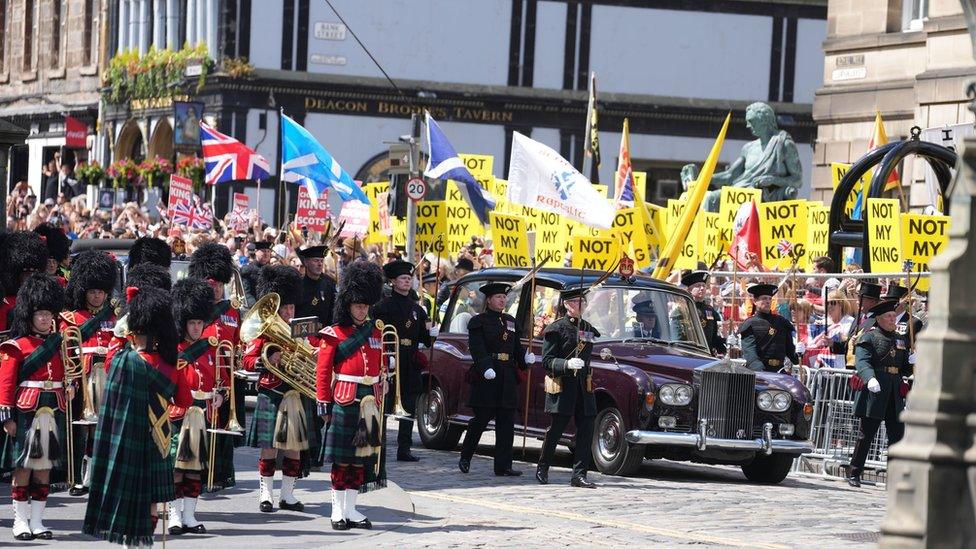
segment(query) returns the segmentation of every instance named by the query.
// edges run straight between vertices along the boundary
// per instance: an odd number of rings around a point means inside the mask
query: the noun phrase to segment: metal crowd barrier
[[[794,471],[818,473],[826,476],[843,477],[847,472],[857,439],[859,419],[854,416],[854,392],[848,384],[855,370],[824,368],[812,370],[803,366],[793,372],[804,383],[813,395],[813,412],[811,438],[814,445],[814,452],[799,457],[794,463]],[[865,478],[878,477],[887,470],[887,436],[883,423],[871,446],[865,465]]]

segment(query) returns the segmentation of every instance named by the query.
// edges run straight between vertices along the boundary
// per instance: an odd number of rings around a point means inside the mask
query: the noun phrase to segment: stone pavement
[[[600,485],[595,491],[568,487],[570,455],[561,448],[548,486],[539,486],[532,476],[541,443],[529,440],[527,458],[514,466],[526,474],[518,478],[495,478],[490,461],[492,433],[486,433],[468,476],[457,471],[458,453],[414,449],[422,462],[407,464],[391,462],[390,478],[398,485],[360,497],[360,506],[375,524],[372,531],[332,532],[329,522],[330,506],[327,471],[298,482],[297,496],[306,504],[306,514],[280,511],[268,515],[257,510],[256,450],[245,448],[237,450],[238,487],[201,499],[197,516],[208,526],[208,535],[169,537],[167,547],[201,547],[210,543],[231,543],[236,547],[270,549],[280,547],[320,547],[339,543],[352,547],[501,547],[612,546],[633,545],[663,547],[861,547],[875,539],[884,510],[885,491],[874,486],[855,490],[838,481],[793,474],[778,486],[759,486],[748,483],[737,468],[657,461],[646,462],[635,478],[606,477],[592,472],[589,477]],[[34,547],[55,544],[59,547],[90,547],[102,545],[79,533],[85,508],[83,499],[61,494],[52,495],[46,524],[57,532],[57,541],[15,542],[10,534],[11,514],[8,488],[0,486],[0,547]],[[521,437],[516,438],[516,456],[521,458]],[[395,440],[395,422],[391,421],[390,440]]]

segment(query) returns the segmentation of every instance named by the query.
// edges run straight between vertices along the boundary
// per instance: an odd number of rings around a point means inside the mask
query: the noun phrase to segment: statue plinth
[[[881,548],[944,547],[976,547],[976,281],[976,138],[966,138],[960,157],[960,166],[949,197],[951,221],[949,245],[944,252],[931,261],[931,291],[929,297],[929,327],[920,334],[914,384],[902,416],[907,431],[902,441],[889,449],[887,516],[882,525]]]

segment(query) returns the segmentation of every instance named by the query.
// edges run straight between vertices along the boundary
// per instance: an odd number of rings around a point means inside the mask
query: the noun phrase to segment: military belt
[[[209,392],[196,390],[191,391],[191,395],[194,400],[211,400],[215,394],[213,392]]]
[[[507,353],[496,353],[491,355],[495,360],[502,361],[506,361],[510,360],[510,355]]]
[[[899,367],[886,367],[885,366],[884,371],[890,374],[898,374],[901,372],[900,371]]]
[[[778,359],[768,359],[767,358],[766,363],[771,366],[779,366],[783,364],[783,361]]]
[[[63,383],[60,381],[42,380],[44,381],[24,381],[19,383],[19,387],[26,388],[34,388],[48,390],[63,388]]]
[[[409,346],[413,344],[413,340],[406,338],[401,338],[399,342],[399,345],[404,346]]]

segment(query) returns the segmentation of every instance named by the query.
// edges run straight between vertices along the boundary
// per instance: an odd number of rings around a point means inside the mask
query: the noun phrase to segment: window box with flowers
[[[213,71],[214,61],[208,55],[206,45],[202,43],[194,48],[186,46],[178,51],[150,47],[149,51],[140,57],[138,50],[129,50],[121,52],[111,59],[103,77],[104,96],[110,103],[122,103],[133,100],[169,97],[186,93],[183,85],[187,80],[185,74],[186,66],[191,62],[200,62],[204,66],[201,73],[195,80],[197,93],[201,90],[205,83],[207,75]]]
[[[204,163],[202,159],[195,156],[183,156],[177,161],[176,171],[177,175],[188,178],[192,181],[194,194],[200,194],[202,190],[204,177]]]
[[[135,185],[139,177],[138,166],[132,159],[121,159],[111,164],[106,171],[107,178],[112,181],[113,188],[119,189]]]
[[[141,183],[150,189],[167,182],[168,176],[174,172],[171,162],[161,157],[157,156],[152,159],[148,159],[144,161],[139,165],[138,170],[139,178]]]
[[[96,159],[89,163],[81,162],[75,169],[75,175],[82,184],[86,185],[97,186],[101,185],[107,174]]]

